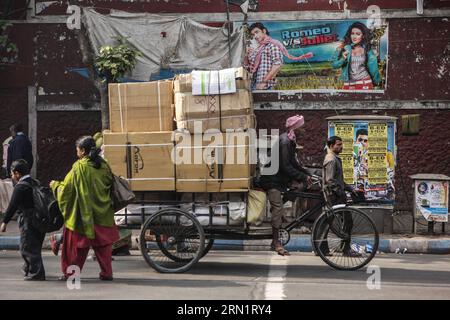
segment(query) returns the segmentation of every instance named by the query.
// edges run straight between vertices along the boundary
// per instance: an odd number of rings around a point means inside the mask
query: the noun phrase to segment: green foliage
[[[95,59],[95,65],[101,75],[104,79],[104,81],[111,82],[116,82],[128,72],[132,70],[135,66],[137,57],[142,55],[142,53],[133,47],[131,45],[125,38],[120,37],[115,39],[117,40],[117,45],[113,46],[104,46],[100,48],[100,52]]]
[[[8,33],[8,28],[12,26],[13,25],[9,22],[5,20],[0,20],[0,55],[2,58],[0,62],[5,62],[3,63],[9,62],[14,59],[16,54],[18,51],[17,45],[10,41]]]

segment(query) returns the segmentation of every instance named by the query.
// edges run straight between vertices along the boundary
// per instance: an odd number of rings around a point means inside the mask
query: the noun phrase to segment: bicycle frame
[[[311,199],[320,200],[320,203],[317,204],[312,208],[303,213],[302,215],[296,218],[291,222],[283,229],[285,229],[290,232],[292,230],[298,226],[308,218],[313,215],[322,210],[326,203],[325,204],[325,200],[322,195],[322,194],[303,192],[295,192],[289,191],[284,194],[294,195],[296,198],[303,199]]]
[[[292,195],[300,199],[311,199],[320,200],[320,203],[317,204],[310,209],[305,212],[300,216],[296,218],[284,228],[289,232],[300,225],[308,218],[313,215],[320,211],[322,211],[325,206],[328,214],[329,224],[333,232],[338,236],[344,240],[350,239],[350,235],[340,230],[335,229],[332,220],[336,218],[334,214],[333,208],[328,205],[322,193],[321,194],[304,192],[292,192],[290,191],[285,193],[286,194]]]

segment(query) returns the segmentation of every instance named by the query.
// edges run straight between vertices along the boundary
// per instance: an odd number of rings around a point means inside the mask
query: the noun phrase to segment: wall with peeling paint
[[[75,67],[83,67],[77,41],[72,31],[68,30],[65,25],[57,24],[15,24],[12,39],[19,46],[18,60],[13,65],[0,69],[0,79],[8,79],[0,82],[0,109],[2,113],[0,120],[0,140],[3,141],[9,134],[8,128],[12,123],[21,122],[26,128],[28,123],[28,99],[27,86],[35,86],[37,90],[37,107],[38,111],[47,107],[59,109],[68,108],[86,110],[90,112],[38,112],[37,121],[38,178],[45,183],[56,177],[61,178],[70,168],[75,158],[74,143],[77,138],[82,135],[93,134],[101,129],[100,112],[96,111],[90,111],[99,101],[99,96],[95,89],[88,80],[74,73],[68,72],[68,68]]]
[[[0,0],[0,8],[1,12],[0,17],[3,19],[9,19],[7,20],[16,19],[22,19],[26,18],[26,16],[27,0]],[[4,18],[4,14],[6,10],[8,12],[8,16]]]
[[[224,1],[214,0],[137,0],[133,1],[125,0],[79,0],[80,6],[93,6],[98,8],[104,12],[108,12],[110,8],[115,9],[136,12],[167,13],[209,13],[226,12],[226,5]],[[327,11],[360,10],[365,11],[369,5],[376,5],[385,10],[416,9],[416,1],[411,0],[312,0],[258,0],[258,12],[308,11]],[[67,6],[65,1],[36,0],[36,14],[41,16],[50,15],[61,15],[65,14]],[[424,5],[424,9],[446,8],[450,7],[450,1],[434,0],[427,0]],[[238,7],[231,5],[229,9],[233,12],[240,12]]]
[[[450,176],[450,155],[448,151],[450,147],[450,140],[445,138],[450,134],[450,110],[391,110],[380,112],[376,114],[397,117],[397,161],[395,186],[396,190],[396,208],[403,209],[411,209],[413,195],[412,180],[407,176],[418,173],[440,173]],[[303,148],[299,154],[301,161],[305,164],[316,166],[321,166],[324,155],[323,150],[327,137],[327,117],[334,116],[338,114],[352,115],[365,114],[375,114],[371,111],[357,110],[335,112],[334,110],[310,111],[256,111],[259,128],[266,128],[283,130],[283,123],[287,117],[300,113],[305,117],[305,124],[306,134],[297,141]],[[415,136],[408,136],[402,135],[402,125],[401,116],[407,114],[420,114],[420,134]]]
[[[262,128],[282,127],[285,117],[295,113],[305,114],[308,135],[304,143],[306,155],[302,154],[303,160],[309,164],[320,164],[322,160],[322,144],[317,142],[326,140],[326,117],[341,113],[350,114],[373,113],[372,109],[384,108],[380,113],[399,117],[403,114],[417,113],[421,115],[421,133],[417,136],[401,136],[401,121],[398,122],[398,155],[399,165],[396,182],[398,206],[408,206],[412,198],[408,174],[427,172],[450,174],[450,153],[442,150],[448,150],[450,143],[445,138],[450,131],[450,100],[449,94],[450,62],[450,29],[449,18],[417,18],[411,19],[389,19],[389,49],[388,86],[384,94],[307,94],[295,95],[255,94],[255,108],[263,107],[269,111],[257,111],[258,125]],[[100,129],[100,114],[96,111],[38,111],[55,109],[80,110],[94,110],[100,97],[89,81],[75,73],[68,72],[69,68],[83,67],[77,40],[65,24],[21,23],[14,25],[13,39],[19,46],[18,58],[14,64],[0,70],[0,79],[8,79],[0,83],[0,141],[7,137],[9,124],[18,121],[27,124],[27,85],[37,87],[38,128],[38,177],[44,181],[63,177],[75,159],[74,140],[81,135],[92,134]],[[154,0],[129,2],[89,0],[96,5],[124,10],[155,12],[225,12],[224,1],[192,0]],[[280,0],[276,1],[260,1],[259,11],[322,10],[343,10],[343,1]],[[347,0],[346,5],[352,10],[362,10],[371,4],[377,4],[386,9],[415,9],[415,1],[367,1]],[[55,5],[41,8],[40,16],[65,14],[65,8],[59,0]],[[428,8],[441,8],[450,7],[450,1],[431,0],[426,2]],[[389,110],[389,104],[405,109],[410,105],[429,109],[411,110]],[[359,110],[345,110],[345,104],[358,106]],[[312,105],[329,110],[310,110]],[[280,108],[295,108],[299,111],[276,110]],[[441,104],[442,110],[435,108],[435,104]]]
[[[2,142],[10,135],[9,128],[12,124],[16,122],[20,122],[24,124],[25,128],[27,127],[28,117],[28,108],[27,87],[22,87],[20,88],[0,88],[0,108],[1,112],[0,121],[0,141]]]
[[[80,0],[80,5],[109,9],[110,8],[129,11],[140,12],[165,13],[197,13],[220,12],[226,12],[226,5],[224,1],[212,0],[136,0],[132,2],[125,0],[94,0],[84,1]],[[372,1],[364,0],[274,0],[270,1],[264,0],[259,0],[258,12],[281,11],[318,10],[336,11],[345,9],[352,10],[364,10],[370,5],[375,4],[384,9],[403,9],[416,7],[415,1],[407,0],[397,0],[395,1],[385,0]],[[59,1],[37,0],[36,4],[39,9],[38,15],[58,15],[65,14],[66,10],[66,6],[65,1]],[[230,9],[235,12],[239,11],[237,6],[230,6]],[[434,1],[433,4],[442,6],[438,1]]]
[[[72,165],[77,159],[76,155],[75,142],[81,135],[92,135],[101,130],[101,117],[100,112],[80,112],[73,111],[69,112],[42,112],[38,113],[38,127],[37,146],[39,157],[38,178],[45,183],[53,179],[64,179],[65,174],[71,169]]]

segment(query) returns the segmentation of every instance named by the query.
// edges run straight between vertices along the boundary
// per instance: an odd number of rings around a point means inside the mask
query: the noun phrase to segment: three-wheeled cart
[[[148,264],[159,272],[178,273],[187,271],[209,252],[216,239],[241,240],[253,240],[272,239],[272,228],[252,227],[247,221],[248,211],[248,193],[226,194],[226,200],[215,201],[214,194],[208,194],[206,199],[196,199],[196,194],[191,194],[186,200],[186,194],[174,192],[169,200],[149,200],[142,196],[137,197],[132,212],[127,209],[123,210],[123,227],[141,230],[139,240],[140,251]],[[289,242],[291,232],[309,218],[320,214],[313,226],[311,236],[312,245],[315,252],[325,262],[334,268],[342,270],[356,270],[367,264],[377,252],[379,239],[378,232],[374,223],[369,216],[359,209],[344,205],[332,206],[327,205],[326,194],[294,191],[283,193],[286,197],[318,200],[316,205],[302,213],[280,231],[279,238],[283,245]],[[244,216],[239,220],[233,219],[233,212],[236,202],[228,199],[235,198],[240,197],[239,203],[244,203]],[[237,205],[239,211],[243,209]]]

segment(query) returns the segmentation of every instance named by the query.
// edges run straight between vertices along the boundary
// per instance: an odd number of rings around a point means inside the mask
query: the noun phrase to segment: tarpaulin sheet
[[[84,8],[83,13],[84,25],[86,26],[94,52],[98,54],[103,45],[114,45],[117,37],[124,37],[136,48],[144,54],[137,58],[137,64],[128,77],[143,81],[148,81],[153,73],[159,73],[160,68],[169,69],[197,69],[208,70],[223,69],[229,67],[229,52],[227,28],[218,28],[206,26],[183,16],[171,16],[143,13],[130,13],[113,9],[109,15],[98,14],[93,8]],[[244,51],[244,34],[243,27],[233,29],[231,35],[231,67],[241,67]]]

